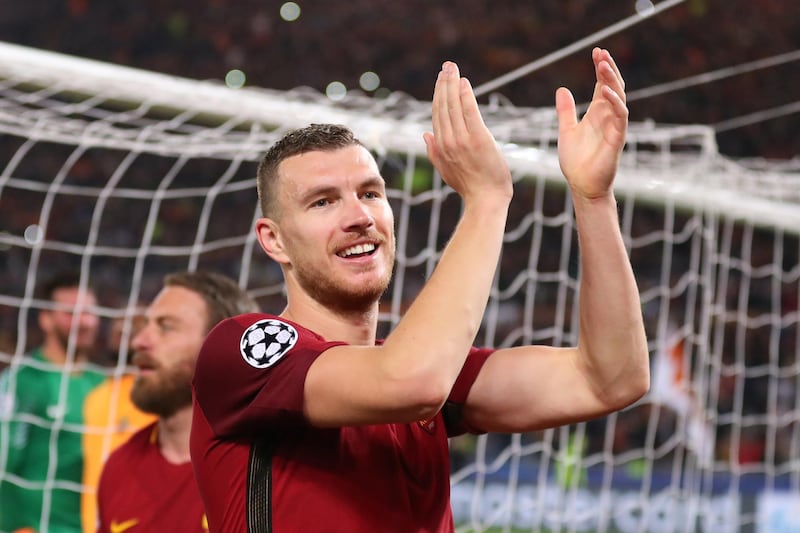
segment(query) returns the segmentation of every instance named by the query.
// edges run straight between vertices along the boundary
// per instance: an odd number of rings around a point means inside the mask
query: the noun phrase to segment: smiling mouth
[[[337,253],[338,257],[346,258],[359,257],[373,254],[377,248],[377,245],[373,243],[366,243],[349,247]]]

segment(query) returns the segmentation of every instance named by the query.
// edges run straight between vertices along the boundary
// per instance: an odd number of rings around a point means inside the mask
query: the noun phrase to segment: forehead
[[[288,193],[325,183],[334,184],[344,183],[351,180],[380,176],[378,165],[371,153],[364,147],[360,145],[353,145],[333,150],[316,150],[293,156],[286,159],[279,165],[279,178]]]
[[[64,287],[53,290],[52,297],[52,301],[60,305],[59,310],[61,306],[67,306],[71,308],[79,305],[93,305],[97,302],[94,293],[90,290],[81,291],[79,287]]]
[[[197,322],[204,325],[208,314],[206,302],[198,293],[185,287],[173,286],[167,286],[162,289],[147,309],[147,316],[151,319],[156,319],[169,317],[186,322]]]

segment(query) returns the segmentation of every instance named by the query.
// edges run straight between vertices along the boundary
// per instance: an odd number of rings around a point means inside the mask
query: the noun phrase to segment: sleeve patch
[[[240,353],[245,361],[254,368],[263,369],[273,366],[289,352],[298,340],[298,332],[293,326],[280,320],[270,318],[260,320],[252,324],[244,331],[240,340]]]

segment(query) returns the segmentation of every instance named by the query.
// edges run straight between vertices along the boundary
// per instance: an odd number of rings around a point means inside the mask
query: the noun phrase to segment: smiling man
[[[255,302],[232,280],[222,275],[204,272],[170,274],[165,278],[164,286],[147,310],[144,325],[131,342],[134,353],[132,361],[139,371],[131,391],[131,400],[141,411],[157,415],[157,421],[141,429],[111,455],[104,466],[98,489],[99,533],[122,533],[126,531],[159,531],[202,532],[208,529],[203,505],[196,487],[189,455],[189,438],[192,404],[191,380],[197,356],[206,334],[219,320],[257,310]]]
[[[393,217],[376,160],[346,127],[315,124],[288,134],[269,150],[259,166],[258,185],[263,217],[256,222],[255,233],[265,253],[283,268],[288,304],[280,315],[250,314],[223,321],[209,334],[197,361],[191,455],[212,531],[229,533],[282,532],[452,532],[454,528],[450,507],[448,436],[470,432],[523,432],[594,418],[626,406],[645,394],[649,384],[648,352],[636,286],[621,236],[612,186],[626,133],[627,117],[623,80],[607,50],[594,49],[592,55],[597,81],[591,107],[579,122],[571,93],[563,87],[556,92],[561,166],[573,195],[581,252],[581,338],[575,347],[524,346],[499,350],[472,348],[485,308],[501,250],[513,181],[503,156],[482,118],[471,86],[451,61],[444,64],[434,87],[432,131],[424,136],[431,162],[464,202],[461,216],[433,274],[392,333],[382,343],[376,337],[379,299],[389,284],[394,258]]]

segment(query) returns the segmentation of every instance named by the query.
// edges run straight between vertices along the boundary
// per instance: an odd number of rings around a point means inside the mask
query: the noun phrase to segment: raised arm
[[[430,159],[443,178],[463,199],[463,214],[432,275],[403,318],[381,347],[338,346],[325,351],[309,369],[305,390],[306,417],[319,426],[410,421],[433,417],[443,405],[461,369],[481,323],[501,249],[508,208],[513,192],[510,171],[481,115],[471,87],[453,62],[445,62],[437,78],[432,105],[433,132],[424,135]]]
[[[625,102],[624,81],[608,51],[595,48],[592,54],[597,79],[591,104],[581,121],[577,120],[574,100],[569,90],[562,87],[555,93],[559,125],[558,150],[561,167],[573,196],[581,259],[580,302],[580,328],[578,345],[573,348],[556,348],[539,346],[519,347],[500,351],[488,360],[470,392],[465,412],[466,419],[473,427],[489,431],[526,431],[589,419],[623,408],[641,397],[649,388],[649,361],[638,291],[621,235],[612,187],[625,139],[628,113]]]

